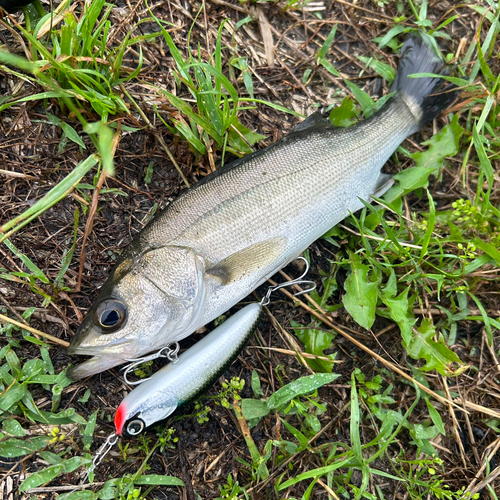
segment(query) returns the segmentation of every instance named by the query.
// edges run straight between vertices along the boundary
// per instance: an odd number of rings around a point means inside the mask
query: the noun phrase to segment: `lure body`
[[[170,415],[181,405],[194,399],[210,387],[219,376],[223,373],[236,357],[255,330],[262,310],[261,303],[253,303],[246,306],[228,319],[192,347],[180,355],[177,361],[168,364],[128,394],[118,408],[115,417],[116,434],[120,436],[125,432],[130,435],[137,435],[146,428]]]

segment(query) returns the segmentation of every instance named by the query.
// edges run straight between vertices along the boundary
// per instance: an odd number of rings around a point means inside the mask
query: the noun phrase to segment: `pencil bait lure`
[[[281,288],[304,283],[314,286],[312,282],[303,279],[308,270],[307,260],[301,258],[306,264],[305,272],[299,278],[269,288],[261,302],[247,305],[228,319],[200,341],[177,358],[171,356],[171,362],[137,387],[122,401],[115,415],[116,435],[136,436],[155,423],[166,418],[182,405],[195,399],[210,387],[235,359],[255,330],[264,306],[269,304],[271,293]],[[133,367],[141,360],[134,360]]]

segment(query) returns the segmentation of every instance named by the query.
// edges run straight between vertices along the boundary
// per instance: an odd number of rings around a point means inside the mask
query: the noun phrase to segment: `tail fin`
[[[443,79],[436,77],[408,78],[408,75],[419,73],[429,73],[441,75],[447,74],[447,67],[427,35],[411,34],[402,45],[400,63],[391,91],[398,91],[403,95],[403,99],[410,108],[418,123],[418,129],[422,128],[425,124],[436,117],[449,106],[456,96],[456,92],[450,91],[454,86],[446,84]]]

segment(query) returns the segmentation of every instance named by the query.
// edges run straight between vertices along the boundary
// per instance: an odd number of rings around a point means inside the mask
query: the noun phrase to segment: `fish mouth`
[[[79,343],[72,340],[67,350],[68,354],[73,355],[95,356],[99,357],[106,356],[113,356],[121,353],[126,350],[126,347],[132,343],[131,339],[124,337],[124,338],[115,340],[110,342],[105,346],[93,345],[89,345],[93,339],[91,339],[84,343]]]
[[[112,356],[101,355],[103,356],[95,356],[69,369],[67,373],[68,377],[74,380],[80,380],[94,375],[124,363],[126,362],[126,360],[115,356],[111,357]]]

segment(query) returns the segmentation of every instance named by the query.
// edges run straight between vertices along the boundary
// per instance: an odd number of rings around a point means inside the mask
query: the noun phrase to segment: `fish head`
[[[93,358],[71,369],[67,374],[74,379],[79,379],[90,376],[167,345],[187,336],[200,326],[199,321],[203,313],[205,292],[203,260],[191,249],[183,247],[158,247],[141,253],[138,257],[125,259],[114,269],[95,302],[81,324],[71,342],[68,352],[71,354],[93,356]]]
[[[115,425],[116,434],[120,436],[126,435],[131,436],[135,436],[141,433],[150,426],[166,418],[174,412],[179,405],[179,401],[175,396],[164,389],[146,393],[140,387],[130,393],[121,403],[116,412],[114,421]],[[138,391],[138,396],[134,393]]]

